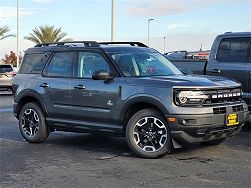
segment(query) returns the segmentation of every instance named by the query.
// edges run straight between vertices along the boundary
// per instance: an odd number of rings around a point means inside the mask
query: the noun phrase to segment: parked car
[[[0,90],[12,90],[12,79],[16,74],[16,73],[13,68],[12,65],[8,64],[0,64]]]
[[[230,78],[239,81],[242,85],[243,91],[243,95],[244,99],[248,105],[249,110],[251,114],[251,54],[251,32],[237,32],[233,33],[228,31],[227,33],[217,36],[213,43],[208,61],[183,61],[171,60],[173,64],[177,66],[183,72],[189,74],[199,74],[206,75],[221,76]]]
[[[188,52],[184,50],[182,51],[174,51],[165,53],[164,56],[170,60],[177,60],[178,58],[178,60],[182,59],[186,59],[187,54]]]
[[[142,43],[128,42],[102,43],[84,41],[82,42],[62,42],[50,44],[39,44],[27,50],[19,72],[13,79],[13,86],[14,100],[13,111],[19,122],[19,126],[22,136],[29,142],[36,143],[45,141],[50,133],[54,131],[95,132],[119,136],[125,136],[129,146],[138,156],[146,158],[155,158],[170,152],[173,147],[177,148],[186,143],[196,143],[217,144],[238,133],[248,117],[248,108],[242,98],[242,92],[241,85],[235,81],[224,78],[205,76],[186,76],[160,53]]]

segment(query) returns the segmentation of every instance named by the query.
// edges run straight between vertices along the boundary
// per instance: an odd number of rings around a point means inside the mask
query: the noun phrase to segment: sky
[[[230,31],[234,32],[243,31],[251,31],[251,0],[115,0],[115,41],[139,41],[147,44],[148,24],[148,18],[155,19],[150,22],[150,46],[158,50],[163,53],[165,44],[165,52],[176,50],[186,50],[190,51],[199,50],[202,43],[204,50],[209,50],[216,35]],[[21,53],[28,48],[34,46],[34,43],[24,39],[24,36],[28,36],[34,28],[44,25],[53,25],[56,27],[61,27],[63,31],[67,33],[66,38],[70,38],[76,40],[84,40],[107,41],[111,41],[111,0],[19,0],[19,10],[20,14],[19,21],[20,51]],[[16,34],[16,24],[17,20],[16,11],[16,0],[0,0],[0,26],[7,26],[11,29],[10,34]],[[0,59],[11,50],[16,51],[16,38],[7,38],[0,41]]]

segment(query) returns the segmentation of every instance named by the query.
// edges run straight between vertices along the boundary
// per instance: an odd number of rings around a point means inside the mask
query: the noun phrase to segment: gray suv
[[[248,109],[242,98],[241,84],[225,78],[206,76],[197,76],[185,75],[157,51],[139,42],[125,42],[99,43],[92,41],[81,41],[79,42],[66,42],[39,44],[27,50],[19,72],[13,79],[14,113],[19,120],[19,126],[22,136],[29,142],[36,143],[45,141],[49,134],[54,131],[91,132],[120,136],[125,136],[129,146],[138,156],[146,158],[157,158],[186,143],[194,143],[217,144],[229,137],[238,133],[248,117]]]

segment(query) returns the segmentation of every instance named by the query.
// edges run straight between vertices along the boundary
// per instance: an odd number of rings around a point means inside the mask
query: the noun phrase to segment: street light
[[[16,45],[16,49],[17,63],[17,68],[19,68],[19,0],[16,1],[17,5],[17,34],[16,38],[17,36]]]
[[[114,20],[114,6],[115,2],[114,1],[116,0],[111,0],[111,42],[113,42],[115,37],[114,36],[115,31]]]
[[[150,28],[149,30],[150,26],[150,22],[154,20],[155,19],[150,18],[149,20],[148,18],[148,45],[149,47],[149,42],[150,30],[149,32]]]
[[[165,45],[166,41],[165,43],[166,37],[165,35],[164,37],[164,55],[165,53]]]

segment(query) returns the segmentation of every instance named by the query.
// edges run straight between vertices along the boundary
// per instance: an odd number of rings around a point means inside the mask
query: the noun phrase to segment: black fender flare
[[[40,97],[39,93],[38,93],[33,90],[28,89],[24,90],[18,94],[19,95],[15,97],[15,101],[14,102],[18,104],[25,98],[34,98],[42,108],[43,112],[47,115],[48,115],[48,112],[43,100],[42,101],[42,97]],[[18,105],[18,106],[19,112],[21,107],[21,106]]]
[[[125,116],[125,114],[131,106],[137,103],[148,103],[154,106],[160,110],[163,114],[167,114],[168,112],[167,108],[165,106],[161,100],[158,97],[150,95],[144,94],[137,94],[139,95],[134,95],[130,97],[123,101],[120,108],[121,109],[118,114],[119,114],[120,120],[123,121]]]

